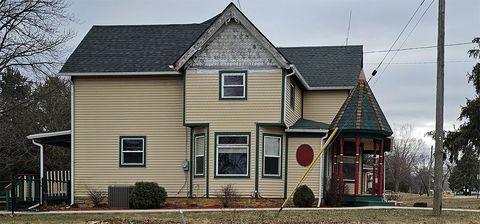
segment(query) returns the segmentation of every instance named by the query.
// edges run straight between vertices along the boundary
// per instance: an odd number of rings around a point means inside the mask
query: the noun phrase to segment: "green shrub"
[[[293,198],[294,205],[298,207],[312,207],[313,203],[314,203],[315,197],[313,191],[306,185],[301,185],[295,192]]]
[[[136,182],[130,195],[130,205],[134,208],[141,209],[145,209],[158,208],[164,205],[167,197],[167,193],[163,187],[158,186],[158,184],[154,182]]]

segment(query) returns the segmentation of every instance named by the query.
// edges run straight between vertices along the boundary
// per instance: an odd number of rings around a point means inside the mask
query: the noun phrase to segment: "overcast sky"
[[[279,47],[302,46],[345,45],[348,23],[349,13],[352,12],[351,26],[348,45],[364,45],[364,52],[388,49],[422,0],[390,0],[386,1],[372,0],[300,0],[290,1],[268,0],[241,0],[240,4],[243,12],[273,44]],[[392,127],[396,128],[407,123],[415,127],[415,134],[421,138],[426,131],[434,130],[435,114],[435,93],[436,71],[436,48],[419,50],[400,51],[384,73],[382,72],[395,52],[391,53],[370,83],[375,95]],[[73,50],[93,25],[197,23],[209,19],[223,10],[230,1],[222,0],[105,0],[72,1],[70,10],[80,22],[71,26],[78,34],[69,44]],[[471,44],[445,48],[445,129],[452,129],[453,125],[459,125],[458,115],[466,97],[473,97],[473,86],[467,83],[466,75],[472,68],[475,61],[467,56],[467,50],[475,46]],[[450,0],[446,6],[446,44],[470,42],[474,36],[480,36],[480,0]],[[436,0],[406,42],[403,48],[436,45],[437,17],[438,2]],[[368,78],[383,57],[385,53],[364,54],[364,68]],[[413,20],[410,27],[414,26],[420,16],[430,4],[431,0],[425,0],[417,15]],[[397,44],[398,48],[405,38],[401,38]],[[403,37],[407,36],[411,29],[406,30]],[[432,140],[426,139],[427,144],[432,144]]]

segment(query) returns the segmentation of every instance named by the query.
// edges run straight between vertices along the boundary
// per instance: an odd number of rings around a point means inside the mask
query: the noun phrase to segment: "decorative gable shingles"
[[[220,29],[211,39],[204,48],[197,52],[187,64],[187,67],[200,68],[238,68],[279,67],[274,57],[259,43],[253,37],[241,24],[231,21]]]

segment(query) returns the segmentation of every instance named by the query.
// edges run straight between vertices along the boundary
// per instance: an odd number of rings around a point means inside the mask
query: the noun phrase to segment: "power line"
[[[422,0],[422,1],[416,9],[410,18],[407,23],[403,28],[402,30],[397,37],[379,64],[376,68],[372,73],[372,78],[377,72],[377,71],[384,61],[399,39],[411,22],[421,7],[425,1],[426,0]],[[371,77],[370,78],[368,81],[370,81]]]
[[[400,49],[404,46],[408,39],[414,31],[426,14],[432,5],[435,1],[436,0],[432,0],[428,6],[422,14],[420,18],[419,18],[417,22],[414,26],[410,31],[409,33],[402,43],[399,48]],[[400,50],[396,50],[394,55],[391,58],[388,63],[380,74],[375,81],[372,86],[373,88],[378,81],[381,76],[385,73],[389,66],[395,58],[399,51]]]
[[[429,46],[425,46],[415,47],[403,48],[393,49],[390,51],[404,51],[415,50],[424,49],[435,48],[438,46],[436,45],[433,45]],[[460,43],[446,44],[443,46],[447,47],[456,46],[467,45],[474,44],[471,42],[462,42],[464,43]],[[387,52],[391,50],[373,50],[371,51],[367,51],[363,52],[364,54],[381,53]]]
[[[419,62],[394,62],[390,64],[397,65],[402,65],[419,64],[435,64],[438,62],[434,61],[423,61]],[[474,63],[477,61],[465,60],[453,60],[449,61],[445,61],[445,63]],[[376,64],[379,62],[367,62],[363,64]]]

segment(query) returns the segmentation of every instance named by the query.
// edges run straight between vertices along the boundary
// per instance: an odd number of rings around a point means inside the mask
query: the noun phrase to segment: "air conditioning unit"
[[[111,208],[129,208],[129,202],[130,194],[133,188],[133,186],[123,185],[113,185],[108,187],[108,206]]]

